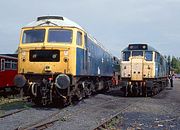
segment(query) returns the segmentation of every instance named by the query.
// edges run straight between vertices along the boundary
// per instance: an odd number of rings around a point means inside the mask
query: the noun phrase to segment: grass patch
[[[13,102],[7,103],[7,102],[3,104],[0,105],[0,110],[7,111],[15,109],[27,108],[31,107],[31,105],[26,103],[25,101],[15,101]]]
[[[119,115],[113,118],[108,122],[107,122],[98,128],[101,130],[116,130],[117,129],[117,125],[121,124],[123,119],[122,118],[122,117],[123,116]]]
[[[0,116],[4,115],[5,113],[5,112],[0,110]]]

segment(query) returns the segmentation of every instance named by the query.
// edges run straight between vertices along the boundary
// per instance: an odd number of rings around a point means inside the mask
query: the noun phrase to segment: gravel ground
[[[95,128],[102,123],[107,119],[125,109],[139,100],[137,99],[131,99],[127,100],[127,98],[122,98],[99,94],[99,95],[96,96],[90,99],[87,99],[81,102],[72,108],[69,107],[67,110],[67,113],[63,113],[65,117],[66,120],[57,122],[50,128],[47,129],[51,130],[65,130],[63,129],[72,130],[84,130],[88,129],[91,130]],[[59,118],[63,116],[61,115],[60,115]]]
[[[132,104],[138,101],[137,99],[131,99],[127,100],[127,98],[123,98],[115,97],[108,95],[99,94],[97,95],[92,97],[88,99],[83,100],[77,104],[76,105],[67,107],[62,109],[54,108],[41,108],[33,107],[19,113],[0,119],[0,130],[10,130],[18,128],[22,128],[26,127],[26,126],[43,120],[48,118],[53,114],[59,112],[59,114],[53,118],[50,118],[49,121],[55,119],[59,119],[59,121],[54,124],[50,129],[69,129],[67,130],[73,129],[71,130],[77,129],[75,130],[82,129],[92,129],[98,126],[101,122],[120,111]]]
[[[124,111],[120,114],[121,118],[121,120],[112,127],[111,125],[109,128],[120,129],[127,130],[125,129],[139,130],[143,129],[144,130],[179,130],[180,128],[180,97],[179,99],[180,91],[180,80],[175,80],[174,84],[174,88],[167,88],[159,94],[151,98],[140,99],[141,101],[134,104],[130,107],[129,107]]]
[[[40,108],[31,108],[29,109],[16,114],[0,119],[0,130],[12,130],[17,128],[21,128],[32,123],[34,123],[48,117],[49,116],[54,113],[60,110],[53,108],[48,109]]]
[[[34,107],[24,111],[2,119],[0,119],[0,130],[11,130],[19,127],[21,128],[27,125],[41,121],[48,118],[52,114],[59,112],[56,116],[48,120],[58,119],[60,120],[56,122],[50,127],[46,129],[51,130],[91,130],[95,128],[108,119],[109,119],[116,114],[119,113],[120,121],[116,122],[113,127],[115,129],[120,129],[127,130],[144,129],[155,130],[153,129],[162,130],[176,130],[180,129],[180,97],[179,99],[180,91],[180,80],[177,80],[173,89],[168,88],[152,98],[136,97],[127,98],[120,96],[122,95],[118,90],[118,88],[106,94],[99,94],[84,100],[73,106],[69,106],[65,108],[61,109],[55,108],[40,108]]]

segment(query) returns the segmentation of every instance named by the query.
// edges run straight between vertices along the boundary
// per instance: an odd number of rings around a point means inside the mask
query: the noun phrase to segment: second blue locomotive
[[[168,85],[169,65],[166,59],[156,50],[147,44],[130,44],[122,51],[121,72],[121,76],[123,85],[122,89],[124,92],[125,96],[131,96],[129,95],[140,96],[138,95],[145,96],[151,96],[156,94]]]

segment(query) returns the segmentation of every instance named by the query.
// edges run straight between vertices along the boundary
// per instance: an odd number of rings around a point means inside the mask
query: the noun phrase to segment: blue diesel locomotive
[[[125,96],[140,96],[138,95],[145,96],[151,96],[156,94],[160,91],[166,86],[168,85],[169,66],[167,60],[156,50],[147,44],[129,44],[129,46],[125,48],[122,52],[121,71],[121,77],[123,86],[122,89],[124,92]]]
[[[45,105],[62,101],[65,103],[70,103],[73,99],[79,100],[87,96],[91,95],[91,93],[100,90],[106,90],[113,85],[112,79],[115,74],[114,63],[118,63],[117,57],[115,58],[98,42],[92,37],[80,26],[74,22],[64,17],[54,16],[44,16],[36,18],[38,19],[33,22],[22,28],[19,47],[18,52],[18,74],[15,78],[15,82],[18,87],[23,87],[26,94],[30,96],[33,101],[37,104],[41,104]]]

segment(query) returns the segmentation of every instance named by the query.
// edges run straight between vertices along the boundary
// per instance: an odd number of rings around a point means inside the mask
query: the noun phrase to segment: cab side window
[[[160,54],[156,52],[155,55],[155,62],[160,62]]]
[[[82,33],[81,32],[77,32],[77,37],[76,44],[80,46],[82,45]]]
[[[123,51],[123,61],[129,61],[130,53],[129,51],[125,51],[124,53]]]

